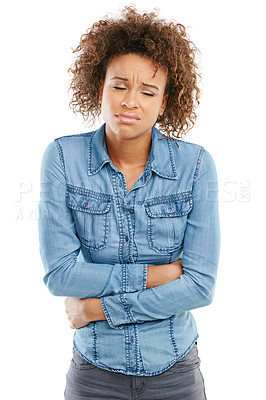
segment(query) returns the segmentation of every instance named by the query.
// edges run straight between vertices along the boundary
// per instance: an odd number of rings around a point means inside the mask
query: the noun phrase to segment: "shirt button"
[[[125,236],[125,241],[128,242],[129,241],[129,237],[127,236]]]
[[[86,202],[84,202],[82,206],[84,207],[82,208],[88,208],[88,203]]]
[[[130,342],[133,343],[134,343],[134,339],[133,335],[130,339]]]
[[[171,208],[169,208],[168,211],[168,213],[173,213],[173,209]]]

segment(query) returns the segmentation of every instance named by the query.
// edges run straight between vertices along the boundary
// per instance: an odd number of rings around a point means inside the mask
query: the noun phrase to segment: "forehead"
[[[167,75],[166,71],[160,66],[157,71],[152,60],[146,57],[141,56],[136,54],[128,54],[124,55],[120,55],[113,58],[107,67],[106,76],[107,79],[111,79],[115,76],[123,77],[124,78],[129,79],[137,77],[143,81],[148,82],[154,81],[161,82],[159,81],[165,82]]]

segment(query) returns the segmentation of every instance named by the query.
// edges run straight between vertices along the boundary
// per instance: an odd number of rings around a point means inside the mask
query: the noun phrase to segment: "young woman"
[[[72,107],[87,119],[93,119],[101,114],[105,122],[97,131],[59,137],[49,144],[44,153],[41,169],[41,196],[39,206],[39,227],[40,251],[45,270],[44,281],[53,295],[66,296],[66,311],[71,324],[71,328],[75,328],[73,356],[67,376],[65,400],[96,399],[176,399],[201,400],[206,398],[197,349],[198,334],[195,321],[190,310],[210,304],[213,298],[216,279],[220,244],[216,167],[210,153],[200,145],[187,142],[181,139],[194,124],[196,118],[195,111],[199,97],[197,66],[195,62],[196,49],[182,25],[159,19],[156,13],[140,13],[133,7],[126,7],[119,18],[106,18],[94,24],[82,37],[76,50],[79,54],[70,70],[73,75],[71,86],[73,92]],[[156,122],[162,133],[155,127]]]

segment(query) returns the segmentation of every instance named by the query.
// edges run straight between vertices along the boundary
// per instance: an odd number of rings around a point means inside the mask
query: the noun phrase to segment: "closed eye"
[[[118,90],[122,90],[120,91],[127,90],[127,88],[118,86],[113,86],[113,89]],[[148,92],[140,92],[146,96],[154,97],[155,95],[154,93]]]
[[[154,94],[152,93],[142,92],[144,95],[154,97]]]
[[[113,86],[114,89],[119,90],[125,90],[127,89],[123,87]]]

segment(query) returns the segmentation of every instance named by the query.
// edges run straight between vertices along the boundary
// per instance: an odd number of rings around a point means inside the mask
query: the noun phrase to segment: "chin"
[[[115,132],[116,132],[116,136],[118,136],[123,139],[130,139],[141,136],[141,132],[140,132],[137,130],[131,125],[125,125],[127,124],[118,126]]]
[[[130,124],[124,124],[118,123],[120,124],[111,125],[107,125],[107,133],[110,138],[112,137],[116,137],[117,139],[128,140],[136,139],[142,136],[146,136],[147,134],[151,134],[152,128],[153,127],[147,128],[142,128],[139,126],[134,125]]]

